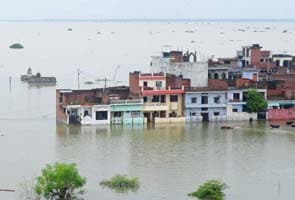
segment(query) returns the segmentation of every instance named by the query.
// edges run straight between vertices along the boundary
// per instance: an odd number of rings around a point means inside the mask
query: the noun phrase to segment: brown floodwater
[[[251,24],[227,23],[138,23],[134,24],[130,23],[79,23],[73,24],[51,23],[0,23],[1,34],[0,43],[0,92],[0,188],[17,189],[24,179],[31,179],[39,175],[42,168],[47,164],[58,162],[76,163],[81,174],[87,178],[85,199],[122,200],[168,200],[191,199],[187,195],[208,179],[219,178],[231,186],[226,192],[227,200],[262,200],[294,199],[295,167],[295,131],[283,122],[280,129],[271,129],[268,123],[263,122],[250,124],[246,122],[229,124],[236,128],[229,130],[220,130],[222,123],[174,125],[165,125],[154,127],[85,127],[57,125],[55,119],[55,87],[43,87],[29,86],[18,79],[30,65],[34,72],[40,71],[44,75],[56,76],[58,81],[57,88],[76,88],[77,68],[81,69],[81,84],[83,88],[103,86],[103,82],[89,86],[83,85],[84,81],[93,81],[97,78],[113,78],[115,68],[119,65],[116,81],[126,81],[130,70],[147,70],[151,55],[158,54],[164,45],[170,45],[175,48],[196,49],[200,52],[200,58],[212,55],[231,57],[240,46],[260,41],[261,45],[276,52],[287,52],[293,55],[295,24],[271,24],[255,23]],[[141,185],[137,192],[115,193],[107,188],[103,189],[98,185],[100,181],[118,173],[138,177]],[[13,200],[18,198],[17,193],[8,193],[0,192],[0,199]],[[22,50],[12,50],[7,47],[13,42],[21,43],[26,47]],[[238,28],[251,27],[245,32],[238,32]],[[271,29],[263,32],[254,32],[254,30],[263,30],[267,26]],[[11,91],[8,80],[8,76],[12,76]],[[286,34],[281,34],[284,29],[291,30]],[[186,30],[195,30],[187,34]],[[71,32],[66,30],[72,28]]]

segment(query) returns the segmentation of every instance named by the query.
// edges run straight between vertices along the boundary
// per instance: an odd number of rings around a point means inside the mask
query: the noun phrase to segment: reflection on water
[[[295,178],[295,160],[292,154],[295,152],[294,137],[288,128],[274,131],[265,123],[230,123],[236,128],[232,130],[220,130],[220,124],[211,124],[173,125],[164,125],[153,127],[115,127],[71,126],[57,125],[55,146],[57,160],[77,163],[82,174],[87,177],[89,190],[85,198],[92,199],[98,196],[107,199],[189,199],[186,195],[204,181],[210,178],[222,178],[232,187],[227,191],[229,199],[274,199],[278,194],[278,180],[280,184],[280,198],[290,198],[293,194],[288,192]],[[139,177],[142,186],[137,193],[117,194],[107,189],[100,189],[99,181],[119,173]]]

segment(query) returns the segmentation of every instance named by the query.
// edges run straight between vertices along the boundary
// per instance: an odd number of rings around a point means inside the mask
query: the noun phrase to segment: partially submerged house
[[[185,118],[183,116],[183,96],[185,92],[185,87],[190,87],[190,79],[186,79],[181,76],[178,76],[166,73],[148,73],[134,72],[129,74],[130,93],[133,95],[139,96],[143,98],[143,112],[147,122],[162,123],[185,122]]]
[[[184,109],[184,114],[187,122],[206,121],[225,121],[227,118],[227,89],[227,82],[219,80],[209,79],[208,87],[200,88],[187,88],[185,92]]]
[[[137,123],[141,122],[143,118],[141,114],[140,101],[136,100],[129,100],[129,87],[123,86],[118,87],[114,87],[102,89],[102,88],[87,90],[66,90],[62,89],[56,91],[56,111],[57,121],[67,124],[94,125],[108,124],[115,123],[121,123],[125,124],[130,123]]]

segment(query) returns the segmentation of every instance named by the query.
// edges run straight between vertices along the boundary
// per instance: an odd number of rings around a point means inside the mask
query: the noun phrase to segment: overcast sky
[[[13,19],[94,19],[117,18],[273,18],[295,18],[295,11],[294,13],[295,0],[1,0],[0,15],[0,20]]]

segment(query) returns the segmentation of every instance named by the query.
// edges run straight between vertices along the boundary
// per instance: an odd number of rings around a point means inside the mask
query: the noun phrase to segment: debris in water
[[[244,29],[238,29],[238,31],[243,32],[247,31]]]
[[[287,30],[283,30],[282,33],[287,33],[289,31]]]
[[[83,83],[88,84],[94,84],[94,82],[92,81],[86,81]]]
[[[71,31],[72,31],[72,28],[69,28],[66,30]]]

